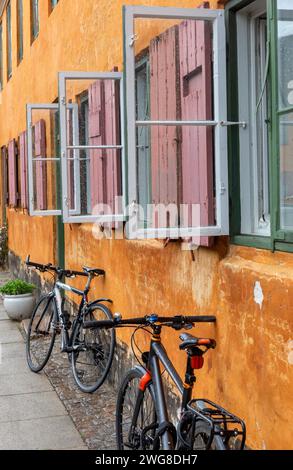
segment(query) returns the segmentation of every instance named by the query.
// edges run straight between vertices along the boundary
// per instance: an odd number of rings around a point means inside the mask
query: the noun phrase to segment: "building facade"
[[[247,425],[247,445],[254,449],[287,449],[292,447],[291,439],[293,368],[293,339],[292,316],[293,292],[293,217],[292,206],[293,172],[292,94],[293,8],[289,0],[238,0],[224,1],[170,0],[128,1],[11,0],[2,2],[0,26],[0,81],[1,213],[2,225],[7,222],[10,266],[13,271],[24,273],[24,261],[28,253],[35,262],[65,264],[68,269],[78,269],[85,265],[106,269],[105,279],[96,281],[90,296],[104,295],[113,299],[113,310],[126,317],[156,313],[160,315],[189,314],[216,314],[217,324],[196,326],[196,332],[217,339],[217,349],[206,356],[206,365],[199,373],[196,393],[220,403],[244,419]],[[143,214],[133,229],[130,223],[137,202],[144,210],[149,203],[187,207],[187,222],[179,233],[168,209],[164,222],[153,211],[148,219]],[[178,348],[178,334],[168,331],[163,334],[164,344],[176,366],[182,371],[186,357]],[[118,335],[119,346],[126,350],[132,333],[124,328]],[[148,15],[142,11],[122,7],[124,6],[165,7]],[[194,20],[191,10],[199,6],[203,16]],[[193,205],[197,207],[196,222],[189,220]],[[148,340],[141,334],[140,347]],[[100,203],[108,207],[99,212]],[[114,214],[115,223],[106,216]],[[128,36],[134,23],[135,33]]]

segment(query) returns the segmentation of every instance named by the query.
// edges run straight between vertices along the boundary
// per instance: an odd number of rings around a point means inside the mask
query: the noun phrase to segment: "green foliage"
[[[22,280],[16,279],[17,280],[13,280],[9,281],[1,287],[0,288],[0,293],[4,294],[5,295],[18,295],[23,294],[32,293],[36,286],[32,284],[26,282]]]

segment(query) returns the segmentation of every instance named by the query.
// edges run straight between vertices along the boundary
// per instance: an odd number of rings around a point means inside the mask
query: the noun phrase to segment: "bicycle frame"
[[[149,354],[147,367],[150,373],[149,381],[145,383],[145,387],[152,380],[155,397],[155,405],[158,422],[159,427],[170,423],[168,413],[166,401],[160,368],[160,363],[161,363],[173,381],[181,396],[181,409],[184,410],[191,399],[193,386],[195,379],[190,362],[190,357],[187,355],[187,364],[185,382],[185,384],[171,362],[165,349],[161,342],[160,336],[161,330],[161,326],[157,325],[152,336]],[[166,431],[162,435],[163,450],[171,450],[175,448],[172,433],[166,427]],[[192,380],[188,380],[188,375]]]

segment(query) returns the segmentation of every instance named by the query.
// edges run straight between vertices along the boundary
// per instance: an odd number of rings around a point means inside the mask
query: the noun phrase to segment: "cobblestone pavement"
[[[76,385],[73,378],[71,368],[67,354],[60,353],[59,341],[56,341],[52,355],[45,369],[45,372],[58,395],[81,435],[87,447],[91,449],[105,450],[116,449],[115,434],[115,420],[116,394],[110,384],[106,381],[100,389],[93,394],[86,394],[80,391]]]

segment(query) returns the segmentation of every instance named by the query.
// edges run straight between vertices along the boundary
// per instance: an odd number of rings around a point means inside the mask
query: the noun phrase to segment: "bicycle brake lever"
[[[185,330],[189,330],[193,328],[194,324],[192,323],[187,323],[189,324],[185,324],[184,327]]]

